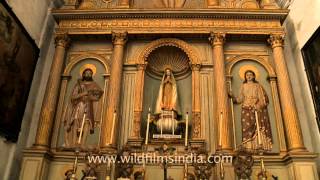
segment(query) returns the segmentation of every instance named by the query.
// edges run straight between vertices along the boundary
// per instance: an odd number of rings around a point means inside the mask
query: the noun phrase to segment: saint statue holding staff
[[[63,120],[65,129],[64,143],[64,147],[69,148],[73,148],[79,145],[83,146],[86,142],[87,137],[89,133],[93,135],[96,122],[95,118],[96,114],[97,104],[103,93],[103,92],[97,83],[92,78],[96,72],[96,67],[91,64],[86,64],[80,69],[81,78],[77,80],[75,85],[70,96],[70,100],[66,110],[66,113]]]
[[[237,104],[241,104],[241,114],[242,136],[242,146],[247,149],[251,150],[255,150],[262,149],[265,151],[270,151],[272,148],[272,135],[270,122],[267,107],[269,103],[268,97],[263,87],[256,80],[256,74],[258,73],[253,70],[246,70],[242,76],[244,80],[241,86],[239,96],[237,97],[232,94],[232,92],[229,92],[229,96],[232,98],[233,102]]]

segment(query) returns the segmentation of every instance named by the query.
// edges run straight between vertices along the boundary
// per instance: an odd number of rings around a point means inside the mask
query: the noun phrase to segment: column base
[[[288,152],[291,153],[306,153],[309,151],[304,147],[297,147],[299,148],[294,148],[288,149]]]
[[[205,148],[205,144],[206,146],[205,141],[204,139],[193,139],[195,140],[190,140],[189,143],[191,147],[191,149],[198,149]]]
[[[49,151],[49,147],[45,145],[35,144],[33,144],[32,149],[34,149],[44,151]],[[28,151],[27,149],[26,151]]]
[[[33,149],[28,149],[23,152],[24,153],[23,157],[22,166],[20,173],[20,180],[37,180],[48,179],[49,168],[52,156],[49,152],[45,150]]]
[[[234,152],[234,149],[232,147],[228,147],[226,148],[225,146],[223,149],[222,147],[222,152],[226,153],[230,153]]]
[[[301,153],[303,152],[297,153],[291,153],[291,152],[285,157],[286,159],[289,177],[289,179],[302,180],[318,180],[319,176],[317,171],[317,167],[315,159],[317,156],[316,154],[307,152]]]
[[[301,180],[318,180],[319,178],[317,171],[317,167],[315,162],[294,162],[290,164],[289,163],[288,167],[290,179]]]
[[[117,146],[113,144],[110,145],[106,147],[101,147],[100,150],[102,153],[116,153],[117,151]]]
[[[134,148],[141,148],[141,147],[144,143],[144,139],[140,138],[129,138],[127,144],[127,146]]]

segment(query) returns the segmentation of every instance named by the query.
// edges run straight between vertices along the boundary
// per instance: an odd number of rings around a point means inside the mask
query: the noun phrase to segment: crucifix
[[[159,153],[161,156],[165,156],[169,154],[173,154],[173,153],[176,149],[176,148],[166,145],[168,144],[164,144],[160,147],[155,149],[159,152]],[[163,167],[164,180],[169,180],[167,176],[167,170],[169,166],[166,160],[163,160],[163,162],[161,162],[161,166]]]

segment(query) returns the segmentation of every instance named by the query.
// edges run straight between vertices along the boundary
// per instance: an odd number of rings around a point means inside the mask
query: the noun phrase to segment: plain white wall
[[[286,32],[285,51],[290,77],[292,83],[297,106],[304,139],[305,145],[310,152],[320,153],[320,136],[316,119],[315,111],[311,93],[302,55],[301,50],[320,25],[320,1],[316,0],[293,0],[289,8],[290,12],[284,24]],[[319,173],[320,158],[318,158],[318,171]]]
[[[45,20],[47,16],[48,10],[51,0],[6,0],[9,5],[12,9],[29,34],[35,41],[39,47],[39,45],[40,41],[43,27],[44,27]]]

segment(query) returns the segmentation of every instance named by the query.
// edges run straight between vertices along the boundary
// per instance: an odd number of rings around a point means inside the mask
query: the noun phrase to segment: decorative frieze
[[[76,32],[98,32],[102,31],[105,33],[110,34],[112,30],[116,29],[119,30],[125,30],[129,33],[148,33],[164,32],[168,31],[173,32],[199,32],[203,33],[205,32],[209,33],[212,29],[216,28],[220,28],[224,31],[235,32],[247,32],[254,31],[260,34],[267,34],[271,32],[281,32],[282,28],[279,20],[274,20],[236,19],[210,19],[202,18],[204,19],[195,18],[185,19],[171,18],[173,19],[165,18],[137,18],[133,19],[87,19],[61,20],[59,24],[59,30],[68,30],[69,33]]]

